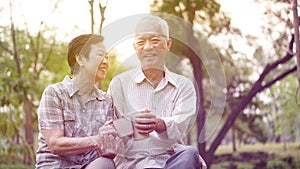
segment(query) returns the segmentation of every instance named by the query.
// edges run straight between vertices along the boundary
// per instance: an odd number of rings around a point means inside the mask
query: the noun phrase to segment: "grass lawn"
[[[237,146],[237,152],[232,153],[232,147],[229,145],[220,145],[216,152],[211,169],[300,169],[300,142],[295,143],[288,143],[285,151],[282,144],[269,143],[265,144],[252,144]],[[25,166],[19,163],[11,163],[8,157],[0,156],[0,169],[34,169],[34,166]]]
[[[0,164],[0,169],[33,169],[36,167],[32,166],[28,166],[21,164]]]
[[[223,145],[218,148],[213,162],[212,169],[300,169],[300,142],[294,143],[287,143],[285,150],[282,143],[252,144],[238,146],[236,152],[232,152],[232,146],[227,145],[227,146]]]

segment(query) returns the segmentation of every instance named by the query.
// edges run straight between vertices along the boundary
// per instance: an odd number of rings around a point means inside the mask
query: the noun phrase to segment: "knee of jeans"
[[[110,169],[115,168],[115,164],[113,160],[108,158],[101,157],[99,158],[98,158],[91,163],[85,168],[88,169],[99,169],[97,168],[106,169]]]
[[[187,147],[185,148],[183,153],[187,155],[192,158],[194,157],[195,159],[195,157],[198,158],[199,154],[197,150],[198,149],[196,149],[193,147]]]
[[[113,160],[109,158],[105,158],[106,162],[105,160],[106,166],[106,167],[110,169],[115,168],[115,164]]]
[[[108,166],[115,166],[115,164],[113,160],[108,158],[106,158],[107,161],[106,162]]]

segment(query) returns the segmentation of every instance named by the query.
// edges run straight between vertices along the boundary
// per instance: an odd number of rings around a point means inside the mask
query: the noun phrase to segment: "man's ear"
[[[172,42],[171,38],[167,40],[167,46],[168,50],[170,50],[172,43]]]
[[[134,49],[137,50],[136,48],[136,44],[134,43],[132,44]]]

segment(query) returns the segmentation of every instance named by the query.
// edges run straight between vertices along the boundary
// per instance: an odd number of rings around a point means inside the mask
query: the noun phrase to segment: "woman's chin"
[[[95,82],[97,83],[105,79],[105,74],[104,76],[100,76],[96,77]]]

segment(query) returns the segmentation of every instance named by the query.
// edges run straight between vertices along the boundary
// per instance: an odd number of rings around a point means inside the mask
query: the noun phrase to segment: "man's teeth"
[[[156,55],[153,54],[148,54],[144,55],[144,57],[152,57]]]

